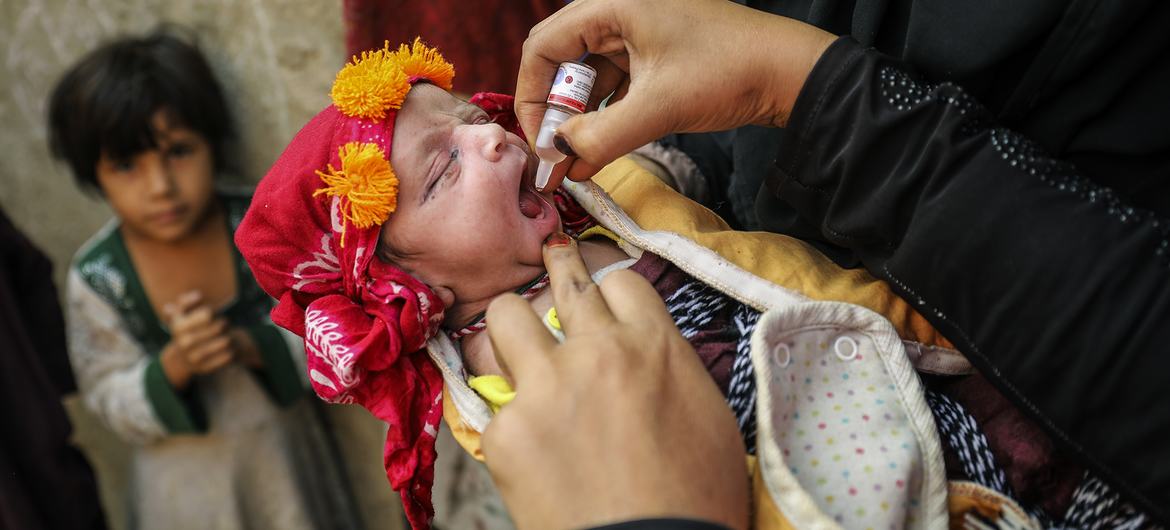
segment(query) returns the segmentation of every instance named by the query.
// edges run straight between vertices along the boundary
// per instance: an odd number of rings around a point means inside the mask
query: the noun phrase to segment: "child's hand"
[[[161,354],[164,372],[173,387],[182,390],[187,387],[194,376],[212,373],[229,364],[235,356],[235,348],[227,321],[204,302],[201,293],[194,291],[183,294],[172,304],[168,304],[164,310],[169,321],[172,338]]]
[[[678,331],[661,300],[649,283],[632,271],[617,271],[607,276],[600,286],[593,283],[574,243],[562,234],[551,236],[543,254],[566,342],[558,345],[522,298],[509,294],[494,300],[488,311],[488,332],[501,367],[513,383],[517,396],[494,417],[481,438],[486,463],[518,528],[577,528],[647,517],[675,517],[713,521],[736,529],[748,526],[748,477],[735,419],[695,352]]]

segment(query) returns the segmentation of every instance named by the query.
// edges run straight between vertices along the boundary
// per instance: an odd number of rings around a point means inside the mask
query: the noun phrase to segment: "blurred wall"
[[[83,195],[74,185],[67,169],[50,158],[45,141],[46,96],[64,69],[99,42],[122,33],[143,33],[166,21],[192,28],[229,96],[241,138],[239,168],[243,181],[256,182],[299,128],[328,102],[329,84],[345,57],[340,2],[313,0],[0,0],[0,153],[0,204],[20,227],[53,259],[59,289],[73,251],[108,219],[111,211],[100,201]],[[382,473],[381,454],[383,427],[362,410],[332,407],[332,415],[350,460],[350,473],[369,528],[399,528],[400,508]],[[122,498],[126,453],[117,439],[81,408],[75,398],[66,403],[75,422],[75,436],[97,471],[107,514],[115,528],[124,528],[126,499]]]

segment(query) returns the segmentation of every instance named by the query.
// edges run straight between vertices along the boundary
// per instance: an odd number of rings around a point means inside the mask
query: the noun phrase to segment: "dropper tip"
[[[543,192],[550,179],[554,164],[543,160],[541,160],[538,165],[535,180],[535,186],[537,190]]]

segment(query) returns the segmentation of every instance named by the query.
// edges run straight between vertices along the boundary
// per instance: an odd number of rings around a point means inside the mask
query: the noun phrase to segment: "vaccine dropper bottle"
[[[563,62],[558,68],[557,73],[547,99],[548,108],[543,118],[535,144],[539,162],[535,182],[537,190],[543,191],[550,178],[554,165],[562,161],[566,156],[554,147],[554,138],[557,128],[570,117],[585,111],[596,76],[596,70],[588,65],[577,62]]]

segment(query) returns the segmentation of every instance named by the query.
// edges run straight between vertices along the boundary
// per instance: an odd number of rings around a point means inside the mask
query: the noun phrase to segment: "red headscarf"
[[[449,90],[455,70],[435,51],[415,40],[414,45],[363,53],[340,72],[332,90],[334,104],[321,111],[297,135],[257,187],[250,209],[236,233],[236,242],[261,287],[278,301],[271,314],[273,322],[303,337],[309,378],[316,393],[327,402],[359,404],[390,425],[383,453],[388,480],[401,495],[407,517],[414,528],[427,528],[434,511],[431,500],[435,456],[434,443],[441,415],[442,377],[425,352],[426,341],[436,334],[443,319],[443,304],[430,288],[407,273],[374,257],[382,225],[396,206],[397,180],[389,164],[396,113],[413,83],[422,80]],[[508,130],[519,132],[509,95],[479,94],[471,99]]]

